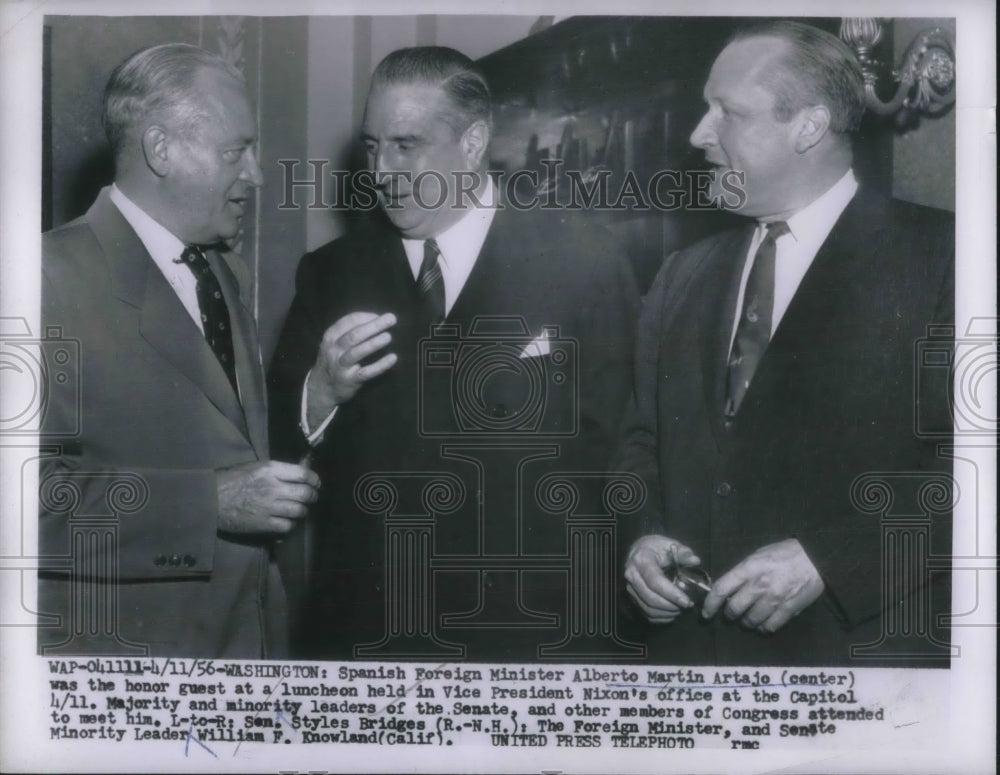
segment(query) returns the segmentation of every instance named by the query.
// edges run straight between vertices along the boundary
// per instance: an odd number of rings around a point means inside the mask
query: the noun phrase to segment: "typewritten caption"
[[[882,682],[859,680],[865,671],[801,668],[688,668],[557,666],[424,665],[377,663],[256,663],[174,659],[47,659],[48,741],[97,740],[107,742],[172,741],[216,758],[239,745],[366,744],[386,745],[652,749],[763,749],[818,742],[835,745],[838,737],[855,738],[861,728],[875,737],[911,723],[897,705],[886,707]]]

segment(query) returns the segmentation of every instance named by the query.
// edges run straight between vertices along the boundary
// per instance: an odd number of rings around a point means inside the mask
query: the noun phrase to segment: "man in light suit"
[[[946,574],[925,574],[899,584],[883,551],[883,522],[864,505],[864,475],[887,476],[899,486],[897,509],[902,513],[922,513],[904,480],[949,488],[949,466],[914,430],[914,395],[919,394],[921,418],[945,434],[951,426],[945,373],[939,382],[915,383],[915,347],[929,327],[953,322],[954,228],[950,214],[878,197],[855,182],[850,138],[863,113],[865,96],[861,72],[851,52],[837,38],[803,24],[780,22],[742,32],[718,55],[705,88],[707,112],[690,138],[720,174],[743,173],[747,227],[707,239],[668,258],[645,301],[638,332],[635,394],[617,464],[643,477],[649,490],[645,508],[621,524],[631,536],[625,570],[628,592],[651,626],[647,634],[652,659],[673,663],[766,664],[947,665],[948,652],[934,616],[948,610],[949,594]],[[928,515],[931,554],[948,555],[950,545],[950,496]],[[678,569],[699,566],[714,579],[701,606],[670,579]],[[906,607],[920,623],[903,633],[885,625],[898,607]]]
[[[115,185],[103,190],[85,215],[43,236],[43,323],[80,342],[79,398],[53,392],[42,431],[61,446],[41,459],[40,549],[53,567],[40,573],[39,610],[58,619],[39,628],[40,649],[47,654],[96,653],[251,659],[286,655],[287,627],[283,588],[272,555],[272,540],[288,531],[315,498],[319,478],[303,467],[268,460],[265,389],[254,321],[244,301],[249,279],[245,266],[222,242],[237,236],[248,199],[263,180],[256,156],[256,127],[242,75],[222,59],[191,45],[167,44],[138,51],[115,69],[105,91],[103,120],[115,158]],[[95,541],[95,521],[113,528]],[[68,556],[73,570],[58,567]]]
[[[607,234],[556,213],[519,211],[503,201],[485,172],[492,112],[487,84],[468,58],[448,48],[427,47],[395,51],[378,64],[367,101],[362,134],[385,218],[304,256],[298,271],[297,289],[272,366],[270,386],[274,454],[296,460],[307,451],[326,485],[316,511],[298,653],[331,658],[414,656],[480,659],[538,659],[542,645],[559,643],[567,634],[566,517],[540,511],[534,489],[548,471],[605,473],[628,391],[635,295],[628,265]],[[417,561],[386,559],[395,518],[429,520],[426,553]],[[374,474],[390,480],[400,499],[376,513],[363,483]],[[420,500],[419,484],[437,477],[457,485],[451,506]]]

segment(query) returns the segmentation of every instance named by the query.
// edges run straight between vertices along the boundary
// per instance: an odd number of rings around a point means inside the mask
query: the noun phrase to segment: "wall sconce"
[[[871,56],[871,50],[882,37],[882,25],[876,18],[842,18],[840,36],[855,52],[864,76],[868,109],[879,115],[891,115],[903,109],[934,115],[943,112],[955,101],[955,59],[953,47],[948,35],[939,28],[924,30],[910,44],[898,69],[893,71],[893,79],[899,82],[896,93],[888,102],[881,101],[876,92],[878,62]]]

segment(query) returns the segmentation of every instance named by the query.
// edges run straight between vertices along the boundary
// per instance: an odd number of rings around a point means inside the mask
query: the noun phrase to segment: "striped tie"
[[[775,279],[776,240],[790,231],[786,222],[778,221],[767,225],[766,235],[756,252],[744,292],[742,313],[738,322],[732,348],[728,371],[728,393],[725,413],[730,420],[736,415],[769,342],[771,335]]]
[[[434,324],[440,323],[445,318],[445,288],[442,274],[438,259],[440,252],[435,239],[427,239],[424,244],[424,255],[417,280],[417,285],[423,299],[425,308]]]

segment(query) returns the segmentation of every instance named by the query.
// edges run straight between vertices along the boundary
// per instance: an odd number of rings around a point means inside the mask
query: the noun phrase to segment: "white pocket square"
[[[550,354],[550,345],[548,337],[548,331],[535,338],[523,348],[520,354],[519,358],[526,358],[539,357]]]

